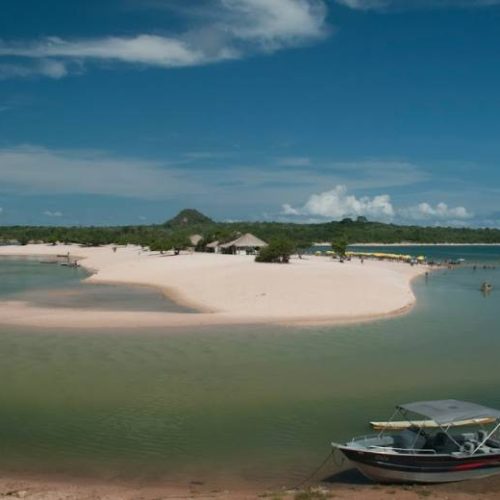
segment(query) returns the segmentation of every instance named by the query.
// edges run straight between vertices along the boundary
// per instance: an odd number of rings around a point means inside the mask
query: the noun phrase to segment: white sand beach
[[[174,301],[191,307],[199,312],[191,313],[105,311],[99,310],[37,307],[21,301],[0,301],[0,323],[49,327],[173,327],[207,325],[278,323],[282,324],[333,323],[363,321],[406,312],[416,300],[410,285],[412,279],[428,270],[425,266],[412,266],[403,263],[355,260],[343,263],[324,257],[307,256],[302,259],[294,258],[289,265],[256,263],[252,256],[188,253],[176,256],[144,251],[137,247],[120,247],[114,252],[112,246],[85,248],[74,245],[57,245],[32,244],[24,246],[0,246],[0,256],[54,256],[68,253],[93,273],[86,281],[94,283],[121,283],[159,287]]]

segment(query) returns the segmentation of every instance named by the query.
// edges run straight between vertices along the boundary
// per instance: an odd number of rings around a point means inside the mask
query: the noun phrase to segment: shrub
[[[331,243],[332,250],[341,258],[345,257],[347,249],[348,244],[346,240],[344,239],[340,239]]]
[[[291,241],[284,239],[273,239],[267,247],[262,248],[256,258],[256,262],[277,263],[288,263],[290,259],[290,256],[294,253],[295,249],[295,245]]]

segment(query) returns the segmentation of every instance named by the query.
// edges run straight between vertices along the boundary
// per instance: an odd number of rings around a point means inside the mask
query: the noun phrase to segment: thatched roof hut
[[[220,251],[220,244],[218,240],[210,242],[206,245],[205,246],[205,250],[208,252],[215,253],[219,253]]]
[[[234,240],[224,244],[220,245],[221,249],[227,252],[231,253],[235,253],[241,251],[250,252],[252,253],[263,247],[267,246],[267,243],[260,239],[250,233],[247,233]]]

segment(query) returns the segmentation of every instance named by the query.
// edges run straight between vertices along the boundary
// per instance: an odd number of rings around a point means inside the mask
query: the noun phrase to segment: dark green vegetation
[[[214,221],[197,210],[193,209],[185,209],[180,212],[173,218],[168,221],[165,225],[172,228],[179,228],[188,227],[196,225],[207,225],[214,224]]]
[[[341,238],[331,243],[333,244],[331,244],[333,250],[338,256],[343,257],[346,255],[347,248],[348,246],[348,242],[344,239]]]
[[[255,260],[258,262],[277,263],[288,263],[292,254],[296,251],[296,245],[292,241],[281,238],[273,239],[269,242],[268,246],[261,249]]]
[[[191,242],[188,236],[181,233],[163,234],[159,233],[157,237],[151,240],[147,245],[151,251],[158,251],[162,252],[167,251],[172,249],[177,256],[182,250],[183,250],[191,246]]]
[[[307,247],[314,242],[333,242],[346,241],[351,244],[368,242],[389,243],[409,242],[416,243],[500,243],[500,229],[482,229],[438,227],[406,226],[367,221],[363,216],[355,220],[350,219],[314,224],[304,224],[280,222],[216,222],[195,210],[189,209],[182,211],[174,218],[161,225],[105,227],[82,227],[8,226],[0,227],[0,242],[16,241],[25,244],[31,241],[58,242],[70,242],[91,246],[107,244],[136,244],[144,246],[156,245],[156,249],[171,244],[174,237],[177,246],[185,246],[188,235],[199,234],[204,238],[197,246],[201,248],[208,242],[216,240],[223,242],[229,241],[238,235],[249,232],[268,242],[275,238],[291,240],[299,250]]]

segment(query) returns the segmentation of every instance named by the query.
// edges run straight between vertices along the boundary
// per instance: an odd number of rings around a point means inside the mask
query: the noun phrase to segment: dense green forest
[[[163,224],[153,225],[105,227],[60,227],[38,226],[0,226],[0,242],[25,244],[29,242],[41,242],[54,243],[58,242],[73,243],[91,246],[107,244],[136,244],[144,246],[162,246],[161,242],[176,241],[180,247],[189,235],[196,234],[204,236],[201,244],[216,240],[223,242],[231,240],[238,235],[249,232],[266,241],[277,238],[290,240],[299,246],[305,247],[314,242],[329,242],[341,240],[347,241],[351,244],[372,242],[385,243],[411,242],[416,243],[500,243],[500,229],[479,229],[466,228],[409,226],[371,222],[362,217],[355,220],[347,218],[340,221],[312,224],[277,222],[216,222],[195,210],[187,209]]]

